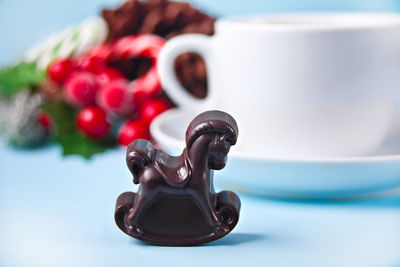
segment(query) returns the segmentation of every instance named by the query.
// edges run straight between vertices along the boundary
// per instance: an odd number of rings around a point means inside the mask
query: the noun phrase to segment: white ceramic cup
[[[158,66],[162,84],[169,96],[183,109],[198,112],[209,109],[221,109],[236,117],[241,132],[238,144],[248,151],[264,150],[265,154],[280,157],[343,156],[364,155],[372,152],[383,142],[394,119],[400,85],[400,15],[385,13],[310,13],[245,17],[217,20],[214,36],[191,34],[176,37],[167,42],[160,54]],[[206,60],[209,90],[206,99],[198,99],[189,94],[179,83],[174,72],[175,58],[183,52],[196,52]]]

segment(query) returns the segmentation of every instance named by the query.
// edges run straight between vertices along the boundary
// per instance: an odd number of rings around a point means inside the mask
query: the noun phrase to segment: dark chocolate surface
[[[157,245],[197,245],[218,239],[229,233],[236,225],[239,219],[240,201],[238,196],[230,191],[215,192],[213,184],[213,170],[219,170],[225,167],[227,157],[230,147],[236,143],[238,132],[236,121],[229,114],[219,111],[207,111],[197,116],[190,124],[186,133],[186,147],[180,156],[176,157],[170,156],[164,152],[157,149],[147,140],[136,140],[129,145],[127,152],[127,165],[133,176],[133,182],[140,185],[137,193],[125,192],[118,197],[115,214],[116,223],[121,230],[132,237]]]

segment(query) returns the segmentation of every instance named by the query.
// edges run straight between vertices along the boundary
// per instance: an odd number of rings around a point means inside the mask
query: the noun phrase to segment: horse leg
[[[144,206],[146,206],[146,202],[147,198],[142,194],[137,194],[134,204],[129,212],[128,216],[126,218],[126,223],[132,233],[141,233],[142,231],[138,225],[139,223],[139,218]]]
[[[200,206],[204,207],[206,208],[202,209],[207,211],[206,217],[211,225],[216,226],[215,234],[219,235],[223,235],[232,230],[237,223],[238,222],[240,206],[240,201],[237,195],[230,191],[222,191],[216,194],[215,202],[210,201],[211,199],[204,198],[203,194],[197,199],[201,199]]]
[[[211,226],[216,226],[221,225],[222,221],[221,217],[216,214],[215,209],[214,207],[213,209],[213,204],[208,194],[206,193],[201,193],[197,195],[196,199],[201,211],[205,211],[207,213],[203,214],[203,215],[208,222]]]
[[[132,207],[136,197],[136,194],[132,192],[125,192],[119,196],[116,203],[115,216],[115,221],[117,225],[123,232],[127,233],[128,231],[128,227],[126,223],[125,222],[126,217],[129,213],[129,212]]]
[[[142,229],[140,229],[139,224],[139,220],[143,211],[149,205],[152,200],[154,195],[157,194],[157,190],[154,189],[161,183],[160,177],[155,177],[150,176],[143,178],[140,180],[140,191],[138,191],[134,204],[127,217],[127,223],[131,228],[134,231],[140,234],[142,233]],[[149,194],[143,193],[145,192],[152,192]]]

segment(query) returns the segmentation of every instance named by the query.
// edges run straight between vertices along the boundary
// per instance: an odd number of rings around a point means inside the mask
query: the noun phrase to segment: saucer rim
[[[270,156],[255,153],[237,152],[234,150],[230,153],[230,157],[234,157],[238,159],[271,162],[279,162],[302,163],[327,163],[325,164],[334,163],[358,163],[379,162],[400,161],[400,154],[373,155],[365,156],[340,156],[318,157],[276,157],[272,155]],[[169,135],[162,131],[161,125],[174,117],[183,116],[184,111],[194,113],[196,111],[190,111],[180,108],[173,108],[162,113],[153,120],[150,126],[150,132],[154,139],[158,142],[161,140],[166,140],[166,142],[172,144],[172,147],[184,147],[184,141],[178,139]]]

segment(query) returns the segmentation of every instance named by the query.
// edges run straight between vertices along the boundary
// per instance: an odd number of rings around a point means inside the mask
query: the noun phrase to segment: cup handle
[[[160,53],[157,63],[158,72],[160,76],[162,86],[168,95],[179,107],[193,109],[203,109],[210,108],[213,103],[212,97],[213,95],[209,86],[207,96],[203,99],[199,99],[193,96],[182,87],[176,75],[174,66],[175,60],[179,55],[185,52],[193,52],[198,54],[203,57],[207,66],[207,74],[211,73],[210,69],[212,66],[210,63],[212,51],[211,46],[211,41],[212,37],[200,34],[188,34],[176,37],[175,37],[168,41],[163,47]]]

